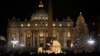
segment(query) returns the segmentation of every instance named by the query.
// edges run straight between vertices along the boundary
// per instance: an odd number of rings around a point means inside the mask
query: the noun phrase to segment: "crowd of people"
[[[71,52],[61,53],[54,54],[56,53],[41,53],[29,52],[0,52],[0,56],[100,56],[100,54],[96,52],[88,53],[75,53]]]
[[[67,50],[68,51],[62,50],[65,52],[61,53],[56,53],[52,52],[54,53],[50,53],[44,52],[38,53],[37,48],[35,51],[35,48],[33,52],[33,49],[29,50],[18,50],[14,49],[16,50],[10,50],[2,51],[1,49],[0,54],[0,56],[100,56],[100,52],[96,51],[88,53],[84,52],[80,53],[74,53],[73,51]]]

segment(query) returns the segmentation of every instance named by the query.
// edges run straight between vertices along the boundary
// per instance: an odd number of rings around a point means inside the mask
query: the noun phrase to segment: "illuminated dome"
[[[39,8],[40,9],[36,10],[36,12],[32,14],[31,19],[31,21],[38,20],[47,20],[48,18],[48,14],[47,14],[45,9],[44,8],[43,10],[44,6],[42,3],[42,0],[38,6]]]

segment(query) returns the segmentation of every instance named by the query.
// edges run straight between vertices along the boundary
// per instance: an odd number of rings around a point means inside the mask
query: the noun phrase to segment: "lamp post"
[[[93,52],[94,50],[95,44],[95,40],[91,38],[90,37],[87,41],[88,47],[88,52]]]
[[[92,45],[96,42],[91,38],[87,41],[88,43],[88,44]]]

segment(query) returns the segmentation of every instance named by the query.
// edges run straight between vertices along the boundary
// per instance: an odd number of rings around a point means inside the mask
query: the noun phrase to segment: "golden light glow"
[[[57,37],[57,33],[54,29],[53,33],[53,37]]]
[[[39,6],[40,7],[44,7],[41,3]]]
[[[38,48],[38,53],[42,53],[43,52],[43,48],[41,47]]]
[[[53,26],[56,26],[54,23]]]
[[[22,27],[25,25],[21,24],[21,28]]]
[[[71,43],[71,47],[73,47],[73,43]]]
[[[13,35],[12,33],[12,37],[15,37],[14,33]]]
[[[37,19],[37,17],[33,18],[36,19]]]
[[[67,25],[67,26],[71,26],[69,22]]]
[[[34,25],[37,26],[37,24]]]
[[[43,3],[42,5],[42,0],[39,5],[39,7],[44,7]]]
[[[69,31],[68,33],[68,37],[72,36],[71,35]]]
[[[42,4],[42,0],[41,0],[39,6],[40,7],[44,7],[43,2]]]
[[[45,17],[46,21],[48,18],[49,17]]]
[[[45,19],[43,16],[42,19]]]
[[[28,22],[27,26],[31,26]]]
[[[80,16],[82,13],[83,12],[80,12]]]
[[[44,36],[43,32],[40,32],[40,37],[43,37]]]
[[[63,24],[59,24],[60,28],[62,25]]]
[[[45,25],[48,26],[48,24]]]
[[[32,35],[28,34],[27,37],[30,37]]]
[[[62,52],[61,49],[61,45],[59,41],[55,40],[54,42],[53,40],[53,44],[51,48],[51,51],[55,53],[61,53]]]

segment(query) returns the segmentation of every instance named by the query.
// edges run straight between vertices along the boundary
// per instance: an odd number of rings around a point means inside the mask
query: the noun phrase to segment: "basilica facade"
[[[41,1],[38,7],[40,7],[36,10],[37,11],[33,13],[29,21],[25,19],[25,21],[20,21],[20,20],[15,18],[14,16],[11,21],[10,19],[8,22],[7,34],[8,40],[8,48],[15,48],[28,47],[32,48],[37,47],[41,47],[39,46],[46,47],[46,44],[47,46],[49,39],[51,42],[53,41],[48,38],[50,37],[53,39],[54,39],[58,40],[61,44],[61,47],[64,48],[71,47],[72,40],[73,36],[74,28],[74,23],[72,19],[68,16],[67,18],[66,16],[66,20],[60,21],[56,20],[56,21],[51,20],[53,21],[49,22],[50,19],[54,19],[52,18],[48,18],[51,17],[49,12],[46,12],[45,8],[44,10],[44,6],[42,2],[43,1]],[[53,35],[49,36],[48,29],[48,27],[51,32],[53,33],[51,34]],[[51,30],[50,30],[49,25],[49,24],[53,25],[51,26]],[[50,10],[51,9],[47,10],[50,11]]]

